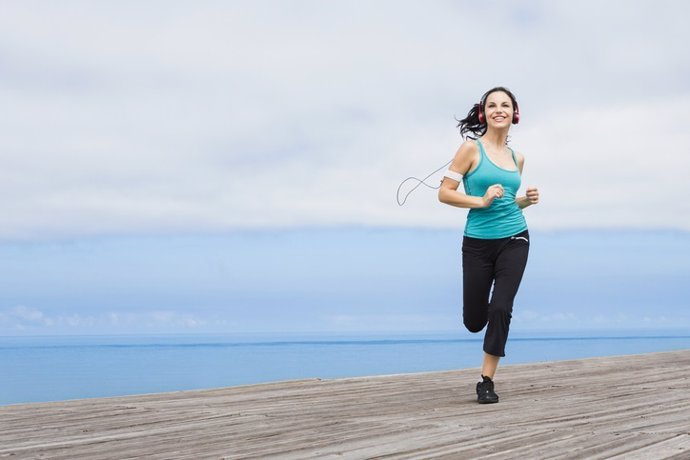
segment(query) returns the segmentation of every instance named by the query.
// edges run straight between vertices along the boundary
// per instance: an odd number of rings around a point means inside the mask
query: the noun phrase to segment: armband
[[[444,177],[447,177],[460,183],[462,182],[462,174],[456,172],[449,169],[444,173]]]

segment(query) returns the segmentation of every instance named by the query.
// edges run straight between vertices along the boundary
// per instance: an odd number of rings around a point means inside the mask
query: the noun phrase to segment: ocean
[[[295,335],[289,336],[233,335],[83,336],[0,337],[0,405],[151,393],[221,387],[306,378],[333,378],[434,371],[478,367],[481,361],[481,336],[467,338],[455,333],[428,333],[424,334],[321,335]],[[675,350],[690,348],[689,332],[618,332],[590,331],[555,334],[533,333],[515,333],[510,338],[502,365]]]

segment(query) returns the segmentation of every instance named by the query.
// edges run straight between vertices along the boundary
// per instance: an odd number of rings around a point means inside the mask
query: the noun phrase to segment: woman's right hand
[[[485,208],[490,207],[494,199],[498,198],[502,198],[504,194],[504,190],[502,184],[495,184],[488,187],[488,188],[482,199]]]

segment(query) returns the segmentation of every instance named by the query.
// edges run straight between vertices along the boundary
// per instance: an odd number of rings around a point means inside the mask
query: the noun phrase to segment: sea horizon
[[[448,370],[479,367],[482,354],[482,336],[459,331],[327,332],[282,333],[176,334],[65,335],[0,336],[0,367],[4,376],[0,384],[0,405],[16,404],[213,388],[312,378],[327,379]],[[503,365],[666,351],[690,348],[690,331],[682,329],[593,330],[575,331],[515,331],[509,340]]]

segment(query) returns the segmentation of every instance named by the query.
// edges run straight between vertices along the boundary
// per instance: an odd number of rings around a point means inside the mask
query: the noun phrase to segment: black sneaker
[[[498,395],[494,391],[494,382],[488,377],[482,375],[483,381],[478,383],[476,389],[478,397],[478,403],[483,404],[497,403],[499,399]]]

